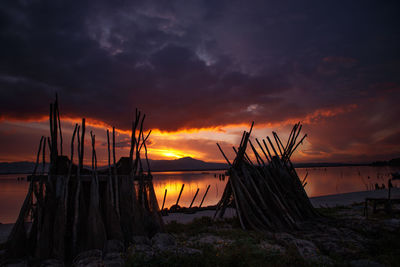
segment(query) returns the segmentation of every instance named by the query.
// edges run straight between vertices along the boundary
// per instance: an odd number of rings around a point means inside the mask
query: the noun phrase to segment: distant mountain
[[[19,173],[23,173],[27,174],[28,173],[32,173],[34,169],[35,163],[31,162],[27,162],[23,161],[25,162],[0,162],[0,174],[8,174]],[[42,165],[41,164],[38,168],[38,172],[42,170]],[[46,164],[45,169],[46,173],[48,169],[48,164]]]
[[[190,157],[179,158],[181,159],[171,160],[148,160],[152,171],[168,171],[189,170],[214,170],[227,169],[228,165],[223,163],[219,163],[207,162],[200,160],[194,159]]]
[[[152,171],[173,171],[206,170],[214,170],[227,169],[227,164],[219,163],[206,162],[201,160],[194,159],[189,157],[172,160],[148,160]],[[35,163],[31,162],[0,162],[0,174],[21,173],[32,173],[34,169]],[[145,170],[147,166],[144,159],[142,162]],[[42,167],[40,164],[38,171],[42,171]],[[49,166],[46,163],[46,172]],[[102,167],[98,168],[102,170]]]

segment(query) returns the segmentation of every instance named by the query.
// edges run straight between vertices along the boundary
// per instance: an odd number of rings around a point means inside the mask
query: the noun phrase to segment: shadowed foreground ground
[[[372,215],[371,206],[368,219],[364,217],[364,197],[385,197],[388,191],[382,190],[371,192],[359,192],[347,194],[321,197],[311,199],[313,204],[322,215],[321,219],[302,223],[297,230],[287,233],[245,231],[241,229],[237,220],[234,216],[234,210],[228,211],[229,218],[214,222],[209,216],[214,212],[206,211],[188,215],[184,214],[171,214],[165,218],[168,234],[158,234],[151,239],[137,236],[129,247],[116,253],[107,253],[100,251],[93,251],[76,262],[76,266],[96,266],[101,263],[107,266],[257,266],[398,266],[400,262],[400,206],[395,206],[394,213],[390,215],[382,211]],[[0,225],[0,242],[5,240],[12,225]],[[398,197],[400,190],[396,189],[392,192],[392,197]],[[22,261],[20,266],[26,266]]]

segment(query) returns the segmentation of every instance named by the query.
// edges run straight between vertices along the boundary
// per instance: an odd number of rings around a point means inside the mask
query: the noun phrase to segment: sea
[[[374,190],[376,185],[387,187],[388,181],[392,176],[392,173],[400,171],[400,167],[390,167],[386,166],[382,167],[364,166],[346,166],[344,167],[328,167],[306,168],[297,168],[296,170],[300,179],[303,180],[307,175],[305,189],[309,197],[323,196],[327,195],[369,190]],[[161,209],[166,190],[164,207],[169,207],[176,204],[179,194],[183,185],[183,190],[178,205],[188,207],[191,203],[198,189],[198,193],[193,203],[193,206],[199,206],[204,197],[203,206],[208,206],[217,204],[222,195],[228,178],[225,174],[225,171],[183,171],[179,172],[153,172],[153,182],[158,202]],[[19,211],[26,196],[29,184],[26,179],[27,174],[4,174],[0,176],[0,223],[14,223],[18,217]],[[400,187],[400,181],[393,181],[394,187]],[[209,185],[209,189],[205,197],[204,196]]]

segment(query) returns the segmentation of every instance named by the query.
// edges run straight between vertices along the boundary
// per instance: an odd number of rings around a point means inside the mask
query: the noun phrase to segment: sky
[[[145,131],[152,130],[149,142],[149,156],[153,159],[173,159],[188,156],[207,161],[224,161],[215,143],[219,142],[230,158],[234,157],[231,146],[238,146],[243,131],[255,122],[253,137],[264,138],[275,130],[285,141],[293,124],[300,121],[308,136],[293,157],[294,162],[366,162],[400,157],[400,44],[399,1],[389,1],[195,1],[72,1],[5,0],[0,2],[0,161],[34,160],[41,135],[49,135],[48,122],[49,104],[58,93],[64,133],[64,153],[68,154],[73,127],[83,116],[96,135],[98,151],[105,163],[106,128],[117,127],[118,155],[125,156],[129,153],[128,142],[131,124],[136,107],[146,114]]]

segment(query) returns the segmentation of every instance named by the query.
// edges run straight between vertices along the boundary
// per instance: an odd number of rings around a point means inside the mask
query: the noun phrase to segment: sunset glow
[[[400,153],[398,115],[400,111],[400,82],[397,29],[392,22],[399,19],[390,3],[358,6],[355,2],[348,5],[363,10],[355,15],[351,8],[335,4],[314,3],[308,8],[302,5],[260,2],[248,4],[238,2],[217,4],[202,1],[182,4],[168,1],[163,9],[153,2],[138,4],[133,2],[122,7],[115,3],[115,9],[101,5],[95,9],[72,5],[64,13],[51,9],[52,23],[41,23],[41,2],[28,2],[22,5],[17,1],[1,8],[5,23],[1,37],[4,45],[0,71],[0,161],[34,161],[38,142],[42,135],[48,135],[48,105],[58,92],[64,139],[65,152],[69,153],[69,144],[75,123],[81,123],[81,117],[86,118],[86,126],[95,133],[99,158],[102,164],[107,164],[107,147],[106,130],[115,126],[117,156],[126,156],[129,152],[129,142],[136,108],[146,115],[144,126],[145,133],[152,130],[147,147],[150,159],[174,159],[190,157],[207,161],[225,162],[215,143],[222,145],[229,158],[233,157],[232,146],[237,146],[244,130],[248,130],[252,121],[256,123],[251,137],[266,138],[275,130],[285,141],[293,124],[301,122],[307,139],[294,155],[293,160],[299,162],[366,162],[396,158]],[[66,23],[72,17],[76,19],[69,27]],[[340,18],[334,17],[337,12],[341,14]]]

